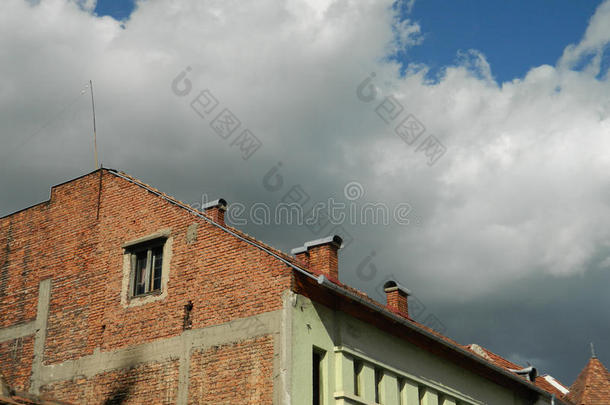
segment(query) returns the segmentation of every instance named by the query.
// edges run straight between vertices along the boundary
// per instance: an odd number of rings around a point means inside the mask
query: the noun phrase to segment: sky
[[[594,341],[599,359],[610,366],[610,211],[610,85],[609,80],[610,2],[538,1],[511,3],[500,1],[279,0],[239,1],[226,0],[186,1],[5,0],[0,7],[0,216],[48,199],[50,186],[94,170],[89,80],[93,80],[99,154],[102,165],[124,171],[195,207],[222,196],[231,204],[227,222],[285,251],[331,233],[339,233],[346,242],[340,254],[340,279],[383,302],[380,286],[390,277],[412,290],[411,307],[417,318],[462,343],[476,343],[521,364],[530,363],[570,385],[589,357],[589,343]],[[272,210],[283,201],[298,201],[306,211],[317,203],[341,205],[348,217],[321,226],[265,220],[261,206]],[[377,224],[362,214],[367,206],[382,210]]]

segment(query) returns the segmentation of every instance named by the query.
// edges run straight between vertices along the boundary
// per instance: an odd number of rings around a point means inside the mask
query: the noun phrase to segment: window
[[[131,269],[131,283],[130,294],[133,297],[159,292],[161,291],[162,268],[163,256],[163,249],[165,242],[165,238],[153,240],[147,243],[127,248],[130,255]]]
[[[322,370],[323,364],[324,352],[314,348],[313,353],[313,362],[312,366],[313,378],[313,405],[323,405],[323,375]]]

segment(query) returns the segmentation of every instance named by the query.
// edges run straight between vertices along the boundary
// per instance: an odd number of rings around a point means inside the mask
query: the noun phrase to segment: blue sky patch
[[[439,79],[445,67],[457,64],[459,52],[474,49],[483,53],[490,65],[493,77],[499,83],[522,77],[533,67],[545,64],[554,65],[561,56],[566,45],[580,41],[591,17],[602,0],[594,0],[585,2],[570,0],[530,0],[526,2],[509,2],[497,0],[466,0],[450,2],[442,0],[416,0],[409,14],[406,1],[398,0],[394,6],[402,16],[420,24],[424,40],[421,44],[399,52],[392,58],[402,63],[404,69],[409,63],[424,64],[429,68],[427,79],[434,81]],[[110,16],[120,21],[127,20],[135,8],[135,0],[98,0],[94,13],[99,16]],[[607,56],[603,62],[602,75],[608,68]]]
[[[420,24],[424,40],[421,45],[410,48],[394,56],[404,65],[411,63],[425,63],[430,69],[429,74],[430,78],[437,77],[447,65],[452,65],[456,63],[459,50],[477,49],[485,55],[491,67],[492,73],[497,82],[509,81],[515,78],[521,78],[533,67],[545,64],[554,65],[561,56],[566,45],[580,41],[592,16],[601,0],[584,2],[569,0],[530,0],[526,2],[510,2],[495,0],[465,0],[457,2],[448,2],[440,0],[420,0],[415,2],[409,15],[404,7],[399,7],[403,18],[408,18]]]
[[[119,21],[123,21],[129,18],[135,7],[135,0],[98,0],[95,8],[94,13],[99,16],[110,16],[114,18]]]

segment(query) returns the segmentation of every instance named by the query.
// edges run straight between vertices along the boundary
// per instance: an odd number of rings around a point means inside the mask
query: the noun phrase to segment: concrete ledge
[[[34,334],[36,330],[36,321],[32,321],[27,323],[23,324],[0,329],[0,342],[8,341],[27,336]]]
[[[376,402],[372,401],[368,401],[360,397],[350,393],[344,392],[335,392],[333,397],[337,400],[346,400],[350,401],[348,403],[367,405],[378,405]]]
[[[205,328],[188,330],[177,336],[107,352],[96,351],[91,355],[57,364],[43,365],[41,372],[41,386],[49,384],[53,382],[69,380],[78,377],[89,378],[107,371],[125,368],[148,362],[181,359],[194,348],[203,348],[235,342],[262,335],[279,333],[281,318],[281,311],[274,311]],[[181,381],[188,382],[188,376],[182,376]],[[183,366],[181,371],[186,374],[189,370]]]

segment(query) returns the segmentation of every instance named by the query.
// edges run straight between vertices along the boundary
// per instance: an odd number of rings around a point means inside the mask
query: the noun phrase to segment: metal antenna
[[[595,347],[594,349],[594,344],[592,341],[590,344],[591,352],[591,356],[592,358],[596,358]]]
[[[94,142],[94,146],[95,164],[96,169],[99,169],[98,156],[97,146],[96,135],[96,124],[95,109],[94,100],[93,87],[92,80],[89,81],[89,82],[91,93],[92,106],[93,120]]]

